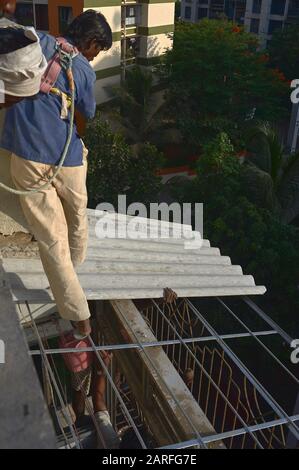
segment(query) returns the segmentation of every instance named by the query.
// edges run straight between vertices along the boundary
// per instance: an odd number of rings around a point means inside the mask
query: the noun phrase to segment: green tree
[[[287,25],[282,31],[277,30],[273,34],[272,40],[269,43],[268,49],[270,61],[270,65],[280,70],[288,80],[299,78],[299,24]]]
[[[161,163],[162,156],[153,145],[146,144],[140,148],[137,155],[133,152],[131,147],[126,143],[123,136],[112,132],[108,124],[102,121],[99,113],[94,120],[88,126],[85,140],[89,151],[89,159],[88,180],[87,184],[89,193],[89,205],[94,208],[98,203],[105,202],[112,203],[116,208],[118,195],[126,194],[128,204],[135,202],[141,202],[146,204],[156,200],[161,187],[161,183],[160,178],[156,175],[156,171]]]
[[[187,141],[192,141],[196,144],[208,141],[222,130],[237,138],[239,129],[245,121],[254,115],[258,118],[272,120],[281,119],[289,103],[288,96],[288,85],[280,74],[268,67],[266,55],[258,50],[258,40],[255,35],[246,32],[240,27],[226,20],[203,20],[197,24],[178,23],[175,30],[173,50],[168,51],[161,69],[161,75],[168,80],[169,91],[168,96],[169,105],[174,116]]]
[[[253,274],[256,282],[267,287],[266,295],[256,300],[288,330],[295,332],[298,327],[297,313],[299,306],[299,292],[297,287],[299,276],[299,232],[295,227],[282,223],[277,216],[266,209],[257,206],[244,195],[244,189],[242,173],[243,167],[232,146],[227,136],[223,134],[217,136],[212,143],[204,148],[203,155],[198,164],[197,178],[173,188],[173,197],[180,202],[204,202],[204,236],[210,240],[213,246],[219,246],[223,255],[230,256],[234,264],[241,264],[245,274]]]
[[[255,203],[276,213],[284,223],[292,223],[299,215],[299,154],[290,155],[285,153],[284,148],[276,132],[268,122],[261,122],[248,130],[245,139],[247,143],[248,155],[243,170],[242,175],[244,182],[245,194]]]
[[[153,76],[151,72],[145,71],[140,67],[137,66],[127,71],[126,75],[126,79],[120,87],[113,87],[112,92],[116,99],[117,107],[114,107],[111,113],[111,117],[117,120],[120,125],[120,130],[130,144],[134,145],[138,144],[137,149],[146,141],[156,142],[164,128],[168,128],[168,124],[164,119],[164,112],[165,104],[162,93],[153,93]]]

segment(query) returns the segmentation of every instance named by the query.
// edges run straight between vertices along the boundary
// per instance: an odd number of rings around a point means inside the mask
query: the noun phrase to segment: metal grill
[[[199,317],[197,309],[187,300],[182,300],[178,307],[165,306],[162,310],[155,302],[143,312],[156,337],[161,341],[183,339],[179,344],[168,344],[164,346],[165,351],[173,364],[190,388],[191,392],[218,433],[232,435],[224,442],[227,448],[284,448],[286,444],[286,437],[287,431],[284,425],[271,426],[271,422],[277,422],[280,416],[289,419],[282,410],[279,414],[273,399],[266,400],[265,396],[249,379],[249,375],[235,362],[229,358],[225,347],[217,342],[217,337],[212,338],[204,323]],[[247,334],[254,338],[270,354],[273,361],[278,361],[283,370],[287,371],[284,365],[261,342],[260,338],[276,334],[276,330],[254,332],[248,331],[244,333],[220,336],[220,340],[229,339],[245,338]],[[241,419],[247,424],[247,431],[242,435],[234,436],[234,432],[239,428]],[[298,379],[289,371],[288,373],[294,381],[294,386],[298,385]],[[225,308],[229,308],[222,300],[217,299]],[[261,430],[254,433],[250,432],[251,428]],[[193,343],[189,338],[197,338]],[[297,426],[291,429],[296,431]]]
[[[132,428],[141,447],[146,448],[141,427],[147,431],[153,446],[163,448],[205,448],[218,445],[228,448],[283,448],[299,446],[299,415],[292,413],[292,408],[282,403],[279,391],[267,386],[247,366],[236,352],[244,340],[248,343],[249,351],[255,351],[258,347],[275,371],[279,370],[284,381],[287,377],[288,393],[294,396],[294,404],[299,382],[298,376],[289,365],[281,360],[269,340],[275,338],[281,343],[289,345],[292,339],[248,298],[243,298],[243,304],[250,313],[250,320],[255,317],[265,328],[256,330],[240,315],[235,313],[227,300],[218,298],[214,301],[221,310],[221,321],[230,326],[229,319],[233,320],[238,327],[229,332],[220,332],[210,310],[204,313],[196,300],[180,299],[172,306],[152,300],[140,307],[141,317],[153,335],[149,340],[137,338],[135,326],[121,313],[119,317],[127,331],[134,333],[134,340],[124,338],[123,343],[109,337],[109,325],[102,331],[100,325],[98,338],[91,341],[91,348],[85,349],[94,351],[107,377],[107,388],[106,399],[114,427],[119,432],[128,426]],[[56,367],[56,360],[62,352],[75,352],[75,350],[50,349],[27,304],[31,324],[36,336],[39,347],[29,353],[33,356],[41,356],[43,367],[44,389],[54,411],[59,430],[60,446],[82,448],[82,431],[74,426],[68,393]],[[144,396],[151,385],[149,375],[156,376],[165,389],[168,399],[164,402],[154,389],[150,388],[160,409],[162,427],[170,425],[166,402],[172,401],[191,430],[193,438],[185,440],[175,440],[161,446],[153,431],[153,424],[144,411]],[[174,373],[178,373],[210,424],[212,431],[203,433],[195,427],[184,407],[152,358],[150,352],[161,348],[172,365]],[[142,379],[142,391],[138,395],[130,374],[118,358],[134,352],[140,354],[150,367]],[[92,422],[92,431],[101,439],[101,435],[93,419],[93,411],[90,398],[86,396],[86,407]],[[113,359],[107,369],[100,353],[101,349],[115,352]]]

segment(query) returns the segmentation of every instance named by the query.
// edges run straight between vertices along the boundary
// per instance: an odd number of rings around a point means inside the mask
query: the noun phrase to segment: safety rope
[[[66,67],[65,67],[70,89],[71,100],[70,115],[70,125],[67,139],[66,144],[58,165],[52,176],[47,183],[37,188],[33,188],[29,189],[23,191],[12,188],[0,182],[0,188],[4,189],[10,193],[15,194],[21,196],[25,196],[32,195],[38,192],[49,188],[54,180],[57,176],[61,169],[64,163],[67,156],[71,141],[74,127],[75,113],[75,85],[74,78],[72,70],[72,64],[73,54],[71,53],[68,58],[68,63]]]

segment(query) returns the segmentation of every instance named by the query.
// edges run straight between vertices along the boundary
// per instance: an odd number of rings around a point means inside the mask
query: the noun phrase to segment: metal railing
[[[141,313],[156,339],[143,342],[139,340],[115,344],[109,343],[101,331],[97,342],[91,341],[91,346],[82,350],[93,351],[106,376],[107,384],[106,398],[113,425],[118,432],[128,425],[133,429],[142,448],[146,447],[139,429],[143,425],[151,434],[151,424],[144,416],[139,401],[140,397],[134,395],[127,377],[114,357],[107,368],[101,356],[101,351],[138,351],[142,353],[162,383],[164,379],[151,359],[150,352],[152,348],[162,347],[174,368],[178,372],[215,430],[213,434],[202,436],[197,429],[193,429],[196,438],[187,441],[175,442],[163,448],[207,447],[214,443],[223,442],[226,448],[285,448],[290,434],[298,441],[298,430],[299,416],[287,412],[265,385],[260,382],[228,344],[233,341],[251,341],[254,348],[259,347],[268,358],[294,386],[294,390],[298,389],[299,379],[265,342],[269,338],[276,337],[289,344],[291,338],[283,330],[249,299],[245,297],[244,303],[269,329],[258,330],[250,328],[232,308],[226,300],[216,299],[224,319],[226,315],[241,327],[241,331],[220,334],[209,319],[209,312],[205,315],[189,299],[179,299],[174,305],[160,304],[153,299]],[[80,435],[74,424],[67,393],[63,388],[54,360],[63,353],[77,352],[76,349],[49,348],[45,337],[31,314],[30,305],[26,304],[39,349],[29,351],[33,357],[40,356],[45,370],[44,377],[45,382],[53,391],[56,414],[66,447],[81,447]],[[189,421],[182,406],[168,386],[167,392],[177,404],[183,416]],[[88,414],[93,418],[93,411],[89,397],[85,396]],[[101,438],[100,433],[95,423],[95,433]],[[123,318],[129,330],[132,326]]]

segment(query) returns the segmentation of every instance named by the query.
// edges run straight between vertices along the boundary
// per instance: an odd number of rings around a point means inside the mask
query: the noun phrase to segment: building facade
[[[245,20],[245,26],[247,30],[253,33],[258,34],[261,40],[261,45],[265,47],[271,38],[274,31],[278,30],[282,30],[285,25],[299,20],[299,0],[247,0]]]
[[[184,21],[197,22],[204,18],[217,18],[224,16],[240,24],[244,24],[246,30],[259,35],[262,47],[265,47],[271,38],[274,31],[283,28],[285,24],[289,24],[299,20],[299,0],[182,0],[181,11],[181,17]]]
[[[39,30],[47,31],[56,36],[62,33],[73,17],[90,8],[97,10],[104,14],[113,31],[113,45],[110,51],[101,53],[92,64],[97,75],[96,90],[97,103],[101,103],[110,100],[109,87],[119,84],[122,76],[130,65],[137,64],[148,67],[154,65],[167,49],[172,47],[172,34],[174,30],[175,0],[44,0],[18,1],[16,16],[20,24],[33,25]]]
[[[204,18],[215,19],[224,16],[231,20],[241,24],[244,22],[246,6],[246,0],[182,0],[181,7],[181,18],[186,21],[197,22]]]

